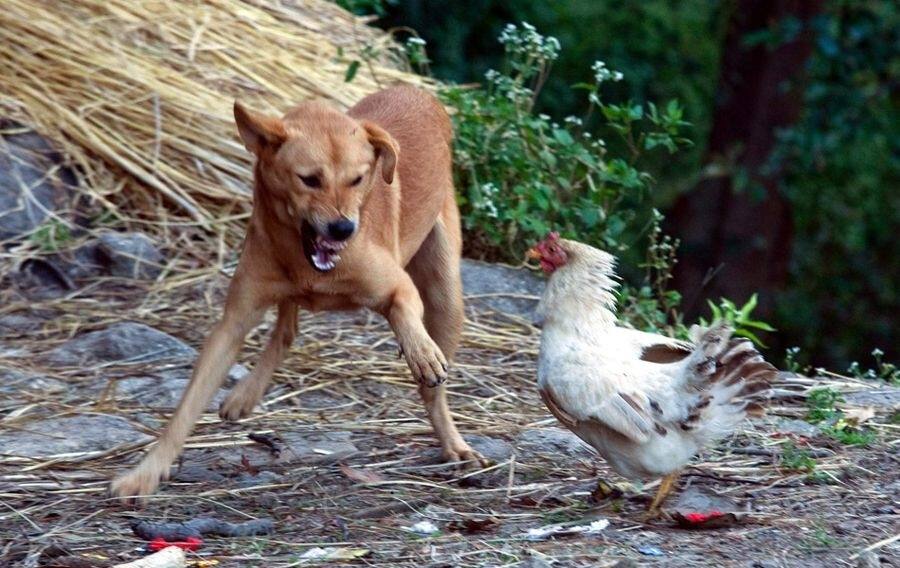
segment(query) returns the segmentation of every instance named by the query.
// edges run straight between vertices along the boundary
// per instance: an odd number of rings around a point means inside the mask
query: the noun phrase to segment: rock
[[[163,258],[149,237],[141,233],[117,233],[109,232],[101,235],[96,251],[97,256],[107,268],[109,275],[119,277],[143,280],[152,280],[161,274]]]
[[[877,408],[900,409],[900,388],[895,387],[887,386],[861,391],[845,393],[842,395],[844,399],[845,403],[856,406],[873,406]]]
[[[522,451],[523,455],[538,454],[559,454],[572,457],[592,459],[596,458],[596,453],[579,438],[568,430],[550,427],[523,431],[516,441],[515,446]]]
[[[697,512],[706,513],[711,511],[732,512],[738,510],[735,502],[726,497],[710,493],[702,489],[695,486],[690,486],[680,494],[674,507],[675,510],[686,514],[692,512]]]
[[[224,475],[199,465],[184,465],[173,470],[171,474],[171,480],[176,482],[187,483],[207,483],[212,482],[219,483],[223,482],[227,479]]]
[[[511,565],[508,565],[512,568],[549,568],[553,565],[543,558],[533,556],[529,558]]]
[[[463,259],[461,269],[464,293],[467,297],[466,303],[470,306],[489,307],[495,310],[516,315],[530,320],[538,299],[543,292],[544,279],[526,269],[520,269],[507,266]],[[531,296],[535,299],[518,297],[518,296]]]
[[[62,166],[63,160],[46,139],[29,128],[3,119],[0,123],[0,199],[0,240],[17,239],[32,232],[47,220],[50,212],[56,211],[59,205],[71,205],[71,188],[76,185],[76,178],[68,168]]]
[[[812,438],[818,436],[821,432],[818,426],[809,423],[798,419],[789,419],[777,417],[773,421],[772,430],[782,434],[798,435]]]
[[[868,551],[860,554],[856,561],[856,568],[880,568],[882,565],[879,556],[873,551]]]
[[[512,445],[503,440],[480,435],[466,435],[464,438],[474,450],[479,452],[493,464],[499,463],[508,459],[515,453]]]
[[[0,315],[0,336],[8,336],[12,337],[25,336],[40,329],[44,324],[46,320],[42,318],[29,314],[10,313],[8,314]]]
[[[279,461],[283,463],[318,463],[322,462],[331,463],[357,453],[358,449],[352,441],[352,433],[347,431],[336,431],[320,433],[292,432],[280,433],[281,440],[285,443],[286,450],[281,453]]]
[[[239,488],[248,488],[266,485],[270,485],[278,482],[282,476],[272,471],[264,470],[254,474],[244,473],[239,475],[236,485]]]
[[[159,409],[174,408],[180,400],[187,386],[191,370],[187,366],[182,368],[162,370],[152,375],[131,377],[117,380],[115,385],[117,398],[125,397],[149,408]],[[219,389],[210,404],[206,407],[206,411],[216,411],[227,394],[227,390]]]
[[[41,374],[31,371],[0,364],[0,395],[8,403],[19,400],[26,392],[33,398],[39,398],[51,395],[64,395],[69,387],[64,381],[47,377]],[[0,357],[7,358],[1,346],[0,349]]]
[[[84,333],[55,348],[46,355],[45,362],[54,366],[92,365],[99,363],[143,363],[175,358],[192,358],[196,356],[196,350],[172,336],[145,325],[132,322],[123,322],[114,324],[104,329]]]
[[[0,446],[6,455],[36,458],[63,457],[67,455],[82,458],[84,454],[101,454],[122,445],[148,441],[151,437],[136,430],[129,421],[117,416],[94,414],[83,414],[30,422],[21,428],[0,433]]]

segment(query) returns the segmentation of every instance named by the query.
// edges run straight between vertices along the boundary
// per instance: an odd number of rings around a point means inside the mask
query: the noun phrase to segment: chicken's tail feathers
[[[764,360],[751,341],[747,339],[733,336],[733,330],[729,325],[719,322],[707,328],[694,327],[690,332],[696,346],[694,361],[695,369],[694,377],[700,383],[693,385],[702,392],[707,392],[713,404],[720,407],[726,405],[744,413],[756,416],[762,415],[771,395],[771,388],[777,374],[776,368]]]

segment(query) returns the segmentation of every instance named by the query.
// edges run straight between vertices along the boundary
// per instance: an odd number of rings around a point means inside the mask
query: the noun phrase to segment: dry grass
[[[236,137],[231,106],[236,98],[252,108],[276,114],[306,97],[324,97],[345,108],[381,85],[400,81],[421,84],[422,78],[402,71],[403,60],[392,56],[394,47],[389,37],[325,0],[297,2],[273,0],[215,0],[183,2],[112,0],[82,0],[75,2],[8,0],[0,13],[0,93],[0,110],[55,140],[84,181],[82,189],[118,216],[147,225],[144,229],[165,233],[173,226],[197,225],[234,245],[241,236],[241,219],[248,214],[250,195],[250,158]],[[345,70],[366,46],[381,59],[363,67],[351,83],[344,82]]]

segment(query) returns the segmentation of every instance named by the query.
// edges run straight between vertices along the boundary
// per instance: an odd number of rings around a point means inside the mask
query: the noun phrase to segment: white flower
[[[592,64],[591,68],[594,74],[595,80],[598,84],[608,80],[611,80],[615,82],[622,80],[624,76],[621,72],[610,70],[603,61],[597,60]]]
[[[422,38],[413,36],[407,39],[407,46],[424,46],[428,43]]]

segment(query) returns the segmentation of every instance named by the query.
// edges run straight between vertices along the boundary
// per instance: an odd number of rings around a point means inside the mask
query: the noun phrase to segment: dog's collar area
[[[322,236],[308,221],[303,221],[301,228],[301,235],[304,253],[311,266],[316,270],[322,273],[332,271],[341,258],[337,251],[343,250],[348,244],[347,240],[339,241],[332,240]]]

